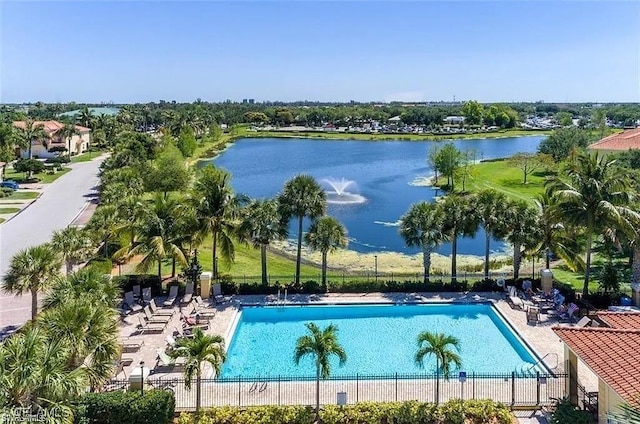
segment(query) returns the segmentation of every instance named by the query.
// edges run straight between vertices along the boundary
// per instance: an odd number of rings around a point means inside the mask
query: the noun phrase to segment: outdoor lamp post
[[[378,278],[378,268],[377,270],[378,264],[377,259],[377,255],[374,255],[374,269],[375,281],[377,284]]]
[[[145,393],[144,392],[144,360],[141,360],[140,362],[141,374],[141,394]]]

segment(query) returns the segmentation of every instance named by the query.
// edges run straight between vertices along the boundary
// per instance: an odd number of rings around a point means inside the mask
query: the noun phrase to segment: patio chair
[[[179,286],[175,285],[171,286],[169,290],[169,294],[168,298],[164,301],[163,306],[166,307],[172,307],[174,304],[177,298],[178,294],[178,287]]]
[[[535,307],[529,307],[526,312],[527,318],[527,324],[533,323],[531,324],[536,325],[541,322],[540,321],[540,312],[539,308]]]
[[[198,309],[214,309],[209,304],[204,301],[200,295],[194,297],[194,304],[197,310]]]
[[[151,288],[149,286],[148,288],[144,288],[142,291],[142,300],[144,304],[149,304],[152,300]]]
[[[565,322],[572,322],[574,318],[575,312],[579,311],[579,307],[574,303],[571,303],[568,307],[565,313],[559,315],[559,317],[560,321]]]
[[[168,355],[165,351],[159,348],[157,351],[157,362],[156,367],[183,367],[185,363],[184,358],[173,358]]]
[[[207,322],[198,322],[198,321],[197,317],[193,317],[187,316],[183,314],[180,319],[183,321],[183,330],[192,330],[196,328],[201,328],[202,330],[206,330],[209,328],[209,324],[207,320]]]
[[[153,314],[153,315],[160,316],[172,316],[176,313],[174,309],[169,310],[167,309],[162,309],[157,306],[155,302],[155,299],[151,299],[149,306]]]
[[[192,282],[187,284],[185,289],[185,293],[180,302],[182,304],[187,304],[191,302],[192,300],[194,289],[194,283]]]
[[[216,315],[216,310],[214,309],[204,308],[198,309],[196,305],[194,305],[193,309],[190,314],[190,315],[194,315],[197,317],[207,319],[214,318]]]
[[[225,303],[230,302],[231,298],[231,296],[223,296],[222,291],[220,283],[215,283],[213,286],[213,293],[216,304],[221,304]]]
[[[173,335],[174,339],[175,337],[182,338],[190,338],[194,337],[194,335],[191,331],[187,332],[182,328],[181,328],[177,326],[175,327],[174,328]]]
[[[141,298],[141,286],[139,285],[133,285],[132,287],[132,291],[135,299],[138,300]]]
[[[575,327],[585,327],[589,326],[592,322],[592,321],[589,317],[585,316],[584,315],[575,325]]]
[[[146,332],[163,332],[166,327],[167,324],[152,323],[146,322],[139,315],[138,320],[139,318],[139,324],[138,329],[140,334],[144,334]]]
[[[145,306],[144,309],[144,314],[146,318],[148,323],[157,323],[166,324],[173,318],[170,316],[163,315],[154,316],[151,311],[149,306]]]
[[[524,304],[522,300],[517,294],[517,290],[515,286],[510,286],[508,297],[509,304],[510,302],[512,306],[512,307],[518,309],[523,309]]]
[[[142,310],[142,306],[136,303],[134,297],[134,293],[132,292],[126,292],[125,295],[125,303],[132,313],[136,313]]]

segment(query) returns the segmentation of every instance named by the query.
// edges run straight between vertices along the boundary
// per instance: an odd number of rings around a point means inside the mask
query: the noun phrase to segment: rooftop
[[[640,329],[640,313],[636,313],[630,312],[626,313],[614,312],[598,312],[597,315],[607,326],[611,328],[622,329]]]
[[[64,124],[58,121],[50,120],[45,121],[33,121],[34,126],[42,126],[44,130],[50,134],[52,134],[64,127]],[[13,124],[16,127],[21,128],[25,128],[26,124],[25,121],[14,121]],[[80,132],[87,132],[91,131],[90,129],[79,125],[75,125],[76,129]]]
[[[637,129],[626,130],[620,133],[613,134],[603,139],[588,146],[589,149],[597,150],[618,151],[626,151],[632,149],[640,149],[640,128],[635,128]]]

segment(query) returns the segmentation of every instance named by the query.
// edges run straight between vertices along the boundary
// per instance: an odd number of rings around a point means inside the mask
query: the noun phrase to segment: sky
[[[550,102],[640,102],[640,1],[441,1],[319,1],[232,1],[43,1],[0,0],[0,102],[104,102],[127,103],[172,100],[180,102],[254,99],[258,101],[445,101],[474,99],[483,102],[541,101]]]

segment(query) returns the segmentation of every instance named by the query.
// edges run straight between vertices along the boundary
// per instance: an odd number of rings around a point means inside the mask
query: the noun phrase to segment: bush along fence
[[[363,402],[401,402],[413,400],[438,404],[454,399],[472,400],[477,399],[489,399],[511,407],[537,407],[553,404],[553,399],[564,397],[566,375],[526,371],[501,374],[483,374],[467,372],[462,375],[457,374],[448,379],[432,374],[403,374],[334,376],[320,382],[320,403],[324,405],[339,404],[351,404]],[[280,377],[202,379],[201,407],[235,406],[240,407],[267,405],[314,405],[316,393],[315,377]],[[190,411],[196,408],[196,391],[195,384],[188,390],[183,379],[153,378],[147,380],[145,387],[170,391],[175,395],[176,411]],[[124,387],[127,383],[120,385],[111,381],[112,387]]]

